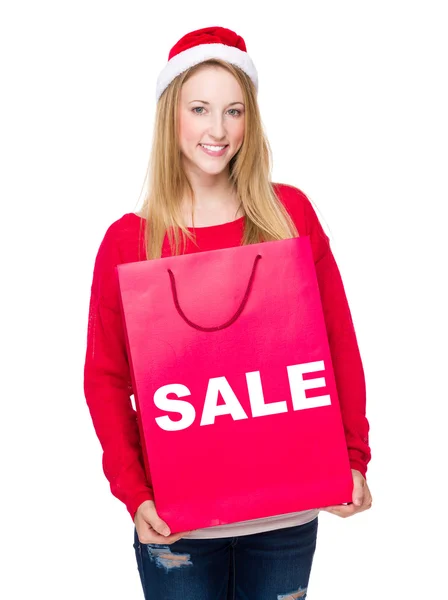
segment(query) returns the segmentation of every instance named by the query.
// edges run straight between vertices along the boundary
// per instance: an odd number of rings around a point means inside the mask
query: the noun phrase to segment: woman
[[[270,151],[263,130],[256,97],[258,84],[257,73],[242,38],[226,28],[212,27],[188,33],[173,48],[157,83],[157,111],[152,157],[148,172],[149,188],[140,214],[127,213],[108,228],[97,255],[92,285],[85,371],[85,394],[95,429],[103,449],[103,466],[113,494],[125,504],[134,524],[134,546],[145,599],[226,599],[305,598],[316,544],[319,509],[171,535],[169,525],[158,516],[150,484],[145,474],[136,415],[131,403],[132,387],[121,318],[115,265],[123,263],[305,235],[310,236],[337,385],[354,485],[352,504],[324,508],[344,518],[371,507],[371,496],[365,478],[370,455],[368,440],[369,425],[365,415],[365,381],[355,333],[341,278],[326,236],[308,198],[296,187],[270,182]]]

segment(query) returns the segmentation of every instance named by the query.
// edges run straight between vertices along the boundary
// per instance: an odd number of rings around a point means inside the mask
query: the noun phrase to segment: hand
[[[191,532],[184,532],[171,535],[171,532],[168,526],[158,515],[156,511],[154,502],[150,500],[145,500],[138,508],[134,517],[134,521],[139,541],[143,544],[157,544],[168,545],[172,544]]]
[[[346,505],[343,504],[334,506],[325,507],[321,509],[341,517],[346,518],[371,508],[372,504],[372,497],[369,488],[365,479],[361,473],[358,470],[352,469],[352,473],[354,486],[352,498],[353,502]]]

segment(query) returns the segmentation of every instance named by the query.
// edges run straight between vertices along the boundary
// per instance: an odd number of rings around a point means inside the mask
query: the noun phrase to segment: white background
[[[125,507],[111,495],[101,467],[101,452],[83,396],[82,379],[90,286],[95,254],[107,227],[126,212],[136,211],[149,153],[155,105],[155,82],[173,44],[188,31],[212,25],[226,26],[243,36],[260,75],[259,103],[274,158],[273,180],[298,186],[310,197],[331,240],[348,295],[366,373],[373,458],[367,475],[375,503],[370,511],[345,520],[323,512],[309,591],[309,600],[446,599],[446,402],[447,398],[446,241],[448,102],[447,84],[448,28],[442,1],[278,1],[266,6],[250,2],[30,1],[3,2],[0,17],[1,83],[1,228],[2,284],[1,549],[3,554],[0,594],[3,599],[88,600],[143,599],[133,549],[133,526]]]

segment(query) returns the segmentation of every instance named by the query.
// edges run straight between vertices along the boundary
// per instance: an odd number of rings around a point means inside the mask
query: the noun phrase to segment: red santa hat
[[[176,77],[190,67],[212,58],[219,58],[242,69],[250,78],[258,92],[258,75],[254,64],[247,52],[244,39],[229,29],[221,27],[208,27],[187,33],[170,50],[167,63],[158,76],[156,90],[156,100],[158,101],[163,92]]]

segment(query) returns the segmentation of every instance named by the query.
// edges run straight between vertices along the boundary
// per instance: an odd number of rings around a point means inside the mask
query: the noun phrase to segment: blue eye
[[[200,113],[195,111],[202,110],[204,110],[204,107],[195,107],[191,110],[197,114],[203,114],[202,112]],[[237,109],[229,109],[229,111],[236,111],[237,114],[233,114],[232,116],[239,116],[241,115],[241,111]]]

